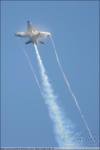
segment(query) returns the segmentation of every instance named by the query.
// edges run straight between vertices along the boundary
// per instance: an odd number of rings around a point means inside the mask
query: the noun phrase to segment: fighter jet
[[[45,38],[51,35],[51,33],[49,32],[43,32],[38,30],[34,27],[33,26],[30,21],[27,21],[27,31],[25,32],[16,32],[15,35],[21,37],[27,37],[29,39],[26,43],[25,41],[25,44],[30,44],[31,43],[36,44],[36,45],[40,43],[43,44],[45,43],[41,40],[41,39]]]

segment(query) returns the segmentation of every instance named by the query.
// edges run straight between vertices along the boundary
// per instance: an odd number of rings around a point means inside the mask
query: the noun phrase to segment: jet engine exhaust
[[[72,148],[79,147],[79,144],[76,137],[75,138],[75,134],[73,130],[74,129],[70,129],[72,125],[72,122],[71,124],[67,118],[67,120],[65,119],[63,114],[57,102],[57,98],[54,93],[54,91],[50,82],[44,66],[41,58],[36,44],[34,44],[35,52],[36,52],[36,56],[38,64],[39,70],[41,81],[41,89],[43,90],[42,94],[45,100],[45,104],[47,105],[49,113],[51,119],[54,124],[54,129],[56,137],[57,142],[59,146],[59,147],[63,147]]]

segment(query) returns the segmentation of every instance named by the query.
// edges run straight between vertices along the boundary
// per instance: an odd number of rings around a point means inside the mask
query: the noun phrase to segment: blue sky
[[[39,79],[38,69],[33,46],[24,44],[25,40],[15,37],[14,32],[24,30],[26,27],[26,21],[29,20],[37,27],[44,30],[51,32],[56,44],[56,46],[62,65],[71,85],[90,128],[96,140],[96,146],[98,146],[99,122],[99,110],[98,106],[99,100],[98,77],[99,54],[99,6],[98,1],[77,1],[73,2],[65,1],[60,2],[54,1],[49,2],[43,1],[39,2],[31,1],[14,1],[16,2],[8,1],[2,1],[1,4],[1,73],[1,115],[2,119],[1,126],[2,131],[1,135],[2,139],[2,146],[25,146],[23,147],[32,146],[58,146],[54,134],[52,121],[50,120],[47,108],[42,97],[34,79],[33,78],[32,73],[29,67],[26,59],[23,53],[23,50],[26,50],[30,57],[36,73]],[[56,95],[59,97],[59,102],[58,102],[65,114],[66,118],[69,118],[72,122],[76,133],[80,134],[83,139],[85,146],[93,146],[79,114],[73,101],[68,91],[66,88],[55,58],[51,43],[48,39],[45,45],[39,45],[38,47],[45,66]]]

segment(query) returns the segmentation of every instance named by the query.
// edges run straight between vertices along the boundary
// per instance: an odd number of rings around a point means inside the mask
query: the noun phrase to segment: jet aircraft
[[[25,32],[16,32],[15,35],[21,37],[27,37],[29,39],[26,43],[25,41],[25,44],[30,44],[31,43],[36,44],[36,45],[40,43],[43,44],[45,43],[42,41],[42,39],[51,35],[51,33],[49,32],[43,32],[38,30],[34,27],[33,26],[30,21],[27,21],[27,31]]]

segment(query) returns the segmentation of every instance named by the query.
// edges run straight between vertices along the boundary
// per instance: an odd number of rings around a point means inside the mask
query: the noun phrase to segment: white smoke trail
[[[40,90],[41,92],[41,88],[39,82],[35,73],[34,70],[33,66],[28,55],[24,49],[24,54],[28,62],[30,68],[32,72],[34,78],[38,87]],[[42,95],[42,92],[41,93]]]
[[[54,93],[53,89],[50,83],[44,66],[41,58],[39,54],[37,46],[34,44],[37,60],[38,62],[40,75],[42,83],[41,83],[43,91],[43,95],[45,100],[46,105],[47,104],[49,112],[49,114],[54,124],[55,133],[56,135],[56,139],[58,143],[59,146],[61,147],[65,147],[70,148],[74,147],[74,148],[79,146],[78,142],[72,130],[72,128],[70,131],[70,126],[72,126],[72,124],[68,122],[70,121],[65,122],[65,119],[62,113],[58,104],[57,103],[57,98]]]
[[[50,37],[53,47],[57,62],[62,75],[64,79],[65,83],[66,84],[71,95],[74,101],[79,113],[80,113],[82,119],[87,131],[88,131],[88,133],[90,137],[94,144],[95,142],[95,140],[90,129],[86,120],[82,112],[79,104],[77,100],[75,95],[74,94],[71,88],[70,84],[66,75],[64,72],[63,68],[60,62],[60,60],[57,53],[56,47],[54,41],[52,37]]]

